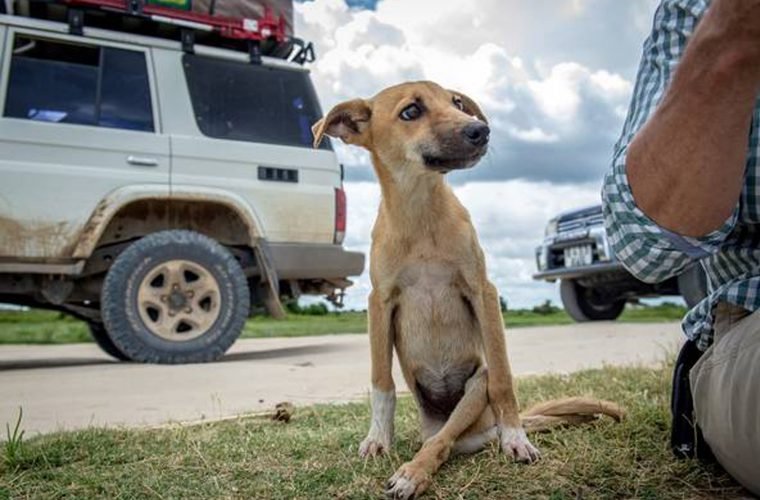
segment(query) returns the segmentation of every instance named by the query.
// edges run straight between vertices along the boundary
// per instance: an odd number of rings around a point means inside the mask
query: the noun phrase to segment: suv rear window
[[[89,125],[143,131],[154,131],[154,126],[148,75],[144,52],[59,42],[16,35],[13,46],[9,81],[4,114],[8,117],[52,122]]]
[[[309,73],[187,54],[182,57],[186,78],[198,127],[204,135],[215,138],[311,148],[313,142],[311,127],[322,116]],[[323,141],[323,148],[329,149],[329,141]]]

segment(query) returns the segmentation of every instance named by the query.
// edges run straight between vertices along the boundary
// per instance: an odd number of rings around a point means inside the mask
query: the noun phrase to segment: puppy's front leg
[[[391,320],[392,311],[382,300],[378,293],[374,291],[370,294],[368,313],[371,360],[372,399],[372,420],[367,437],[360,443],[359,454],[364,457],[377,455],[389,451],[392,442],[394,431],[394,420],[396,400],[395,387],[392,375],[392,358],[393,340]]]
[[[510,364],[507,356],[504,332],[504,324],[499,305],[498,291],[491,283],[486,281],[482,290],[475,298],[474,304],[482,335],[489,374],[488,381],[488,393],[489,401],[496,417],[502,451],[519,461],[532,462],[540,457],[538,450],[530,443],[520,422],[519,409],[514,389]]]
[[[487,370],[482,367],[465,383],[465,392],[446,422],[438,432],[427,440],[411,461],[402,465],[388,482],[386,493],[387,497],[397,499],[407,499],[414,498],[426,490],[430,483],[433,475],[448,458],[457,439],[480,418],[487,406]]]

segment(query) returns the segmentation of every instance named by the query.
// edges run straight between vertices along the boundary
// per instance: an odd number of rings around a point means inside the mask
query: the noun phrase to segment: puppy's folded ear
[[[344,143],[363,146],[367,144],[367,133],[371,116],[371,109],[369,103],[362,99],[355,99],[337,105],[323,118],[312,126],[312,131],[314,138],[314,148],[319,147],[324,135],[341,139]]]
[[[449,90],[452,94],[460,98],[464,108],[463,111],[469,115],[477,118],[483,122],[488,124],[488,121],[485,115],[478,105],[473,99],[466,95],[460,92],[453,90]]]

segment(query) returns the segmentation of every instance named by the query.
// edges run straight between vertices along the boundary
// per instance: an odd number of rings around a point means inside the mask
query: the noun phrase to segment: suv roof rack
[[[288,60],[302,65],[315,60],[313,44],[288,34],[286,17],[282,14],[277,15],[267,4],[263,10],[264,14],[257,18],[221,16],[166,6],[168,0],[16,0],[17,4],[25,3],[24,8],[14,9],[16,14],[23,12],[33,18],[67,21],[72,34],[83,35],[85,25],[118,31],[125,31],[163,38],[180,40],[184,51],[193,53],[195,41],[208,45],[248,52],[251,63],[260,64],[262,55]],[[211,13],[216,2],[212,0]]]

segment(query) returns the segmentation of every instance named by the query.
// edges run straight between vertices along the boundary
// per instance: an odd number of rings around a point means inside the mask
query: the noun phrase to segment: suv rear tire
[[[101,304],[103,321],[114,345],[132,360],[141,362],[171,364],[207,362],[220,358],[240,335],[250,310],[250,293],[243,270],[231,253],[213,239],[192,231],[170,230],[151,234],[135,242],[117,257],[107,274],[101,293]]]
[[[610,301],[600,296],[598,291],[581,285],[575,280],[569,279],[561,280],[560,289],[561,299],[565,310],[575,321],[580,322],[610,320],[615,320],[621,315],[625,307],[626,299],[619,299]]]

